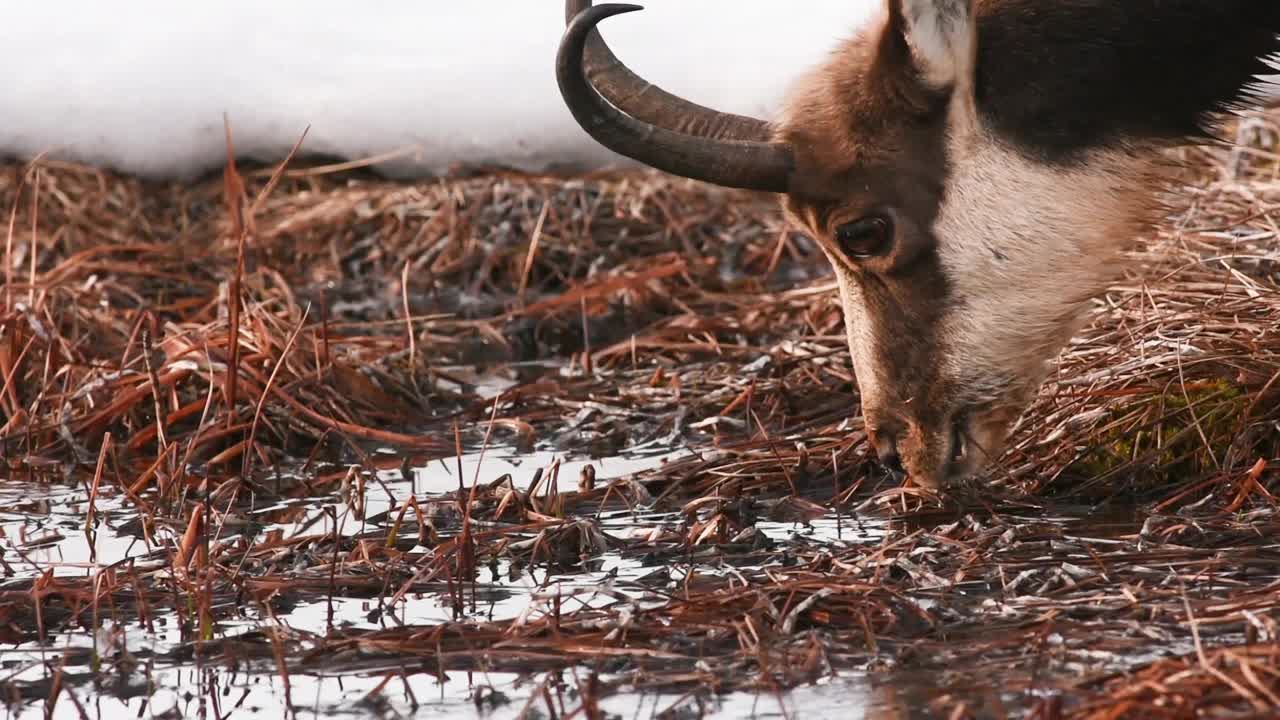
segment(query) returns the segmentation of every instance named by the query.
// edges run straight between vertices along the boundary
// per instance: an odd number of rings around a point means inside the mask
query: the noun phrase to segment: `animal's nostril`
[[[904,470],[900,456],[893,438],[880,433],[876,438],[874,444],[877,456],[882,465],[891,472],[902,474]]]
[[[952,447],[950,462],[955,463],[961,461],[966,453],[966,433],[962,422],[958,421],[953,424],[951,441]]]
[[[880,460],[886,469],[895,474],[903,474],[905,471],[900,457],[895,450],[880,456]]]

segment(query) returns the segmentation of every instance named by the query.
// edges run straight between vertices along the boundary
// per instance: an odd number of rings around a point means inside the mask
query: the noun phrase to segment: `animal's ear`
[[[900,69],[908,70],[913,80],[921,84],[924,90],[946,93],[960,86],[969,87],[974,70],[977,39],[972,0],[888,0],[888,17],[881,52],[892,56],[884,59]]]

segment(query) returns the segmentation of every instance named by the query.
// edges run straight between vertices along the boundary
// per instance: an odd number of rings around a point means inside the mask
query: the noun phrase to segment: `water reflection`
[[[622,455],[599,458],[582,458],[549,451],[522,453],[509,448],[498,447],[463,455],[460,462],[456,457],[434,462],[428,465],[411,469],[410,488],[415,494],[440,494],[455,491],[459,488],[459,465],[461,469],[462,486],[470,487],[474,483],[484,484],[508,475],[516,488],[526,490],[541,478],[545,490],[547,478],[555,477],[557,489],[568,492],[577,488],[584,470],[589,466],[593,468],[595,480],[601,483],[660,468],[664,465],[694,455],[686,450],[666,450],[632,451]],[[400,470],[394,469],[381,472],[380,478],[387,482],[397,483],[404,480]]]
[[[360,717],[404,718],[469,717],[497,720],[536,717],[565,717],[581,709],[585,697],[580,688],[590,681],[586,669],[538,675],[453,672],[441,677],[407,668],[365,675],[322,675],[294,672],[286,680],[271,672],[192,667],[187,669],[143,670],[136,677],[96,688],[86,678],[69,675],[51,708],[45,699],[10,708],[11,717],[22,720],[41,718],[111,720],[118,718],[319,718]],[[872,686],[864,676],[827,679],[789,692],[739,692],[715,695],[705,691],[625,691],[601,699],[597,707],[609,717],[632,718],[678,717],[699,718],[794,718],[833,713],[842,718],[890,719],[914,717],[900,692],[890,686]]]

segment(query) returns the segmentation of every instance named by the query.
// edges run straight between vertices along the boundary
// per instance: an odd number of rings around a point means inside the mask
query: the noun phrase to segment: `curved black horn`
[[[584,52],[588,38],[599,22],[609,17],[642,9],[637,5],[607,4],[587,8],[571,21],[562,39],[557,57],[557,78],[563,98],[577,121],[594,139],[615,152],[669,173],[722,186],[779,193],[787,191],[793,166],[793,153],[786,144],[756,140],[735,140],[698,137],[630,116],[606,100],[591,84],[584,67]]]
[[[593,29],[589,34],[586,43],[583,65],[586,74],[593,87],[611,103],[632,117],[646,123],[663,125],[669,129],[691,135],[718,139],[767,141],[771,136],[768,122],[752,117],[717,111],[674,95],[636,75],[619,60],[597,30]],[[592,0],[566,0],[565,21],[568,25],[577,15],[593,6]]]

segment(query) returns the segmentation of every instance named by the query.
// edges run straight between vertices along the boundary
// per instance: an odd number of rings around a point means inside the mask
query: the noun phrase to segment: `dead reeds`
[[[839,674],[868,673],[952,718],[1025,711],[1041,717],[1188,717],[1273,707],[1280,688],[1276,485],[1280,477],[1280,243],[1271,213],[1280,199],[1280,162],[1262,142],[1243,161],[1226,151],[1186,150],[1190,171],[1169,221],[1135,250],[1141,271],[1110,290],[1023,422],[1014,446],[982,484],[958,489],[942,502],[893,485],[871,462],[826,263],[812,243],[785,227],[771,202],[641,173],[573,179],[497,174],[406,184],[361,175],[272,169],[166,186],[50,161],[3,169],[0,202],[8,217],[0,337],[0,474],[8,486],[83,488],[88,563],[70,568],[39,554],[65,535],[25,535],[35,505],[7,517],[0,613],[7,642],[47,644],[112,620],[152,628],[159,617],[177,623],[182,638],[151,662],[251,663],[284,679],[298,673],[576,673],[584,714],[609,693],[674,689],[690,704],[711,690],[779,691]],[[687,452],[657,469],[600,481],[593,466],[570,478],[557,460],[527,484],[485,468],[465,472],[461,456],[501,448],[609,458],[645,447]],[[139,673],[127,648],[96,646],[90,659],[72,653],[42,662],[50,683],[0,677],[12,703],[77,696],[63,665]],[[291,628],[289,610],[308,601],[327,605],[323,628]],[[146,548],[125,559],[103,553],[97,539],[130,536]],[[451,476],[449,491],[415,492],[414,467]],[[526,707],[568,708],[545,680]],[[368,615],[360,622],[334,609],[340,600],[360,599]]]

